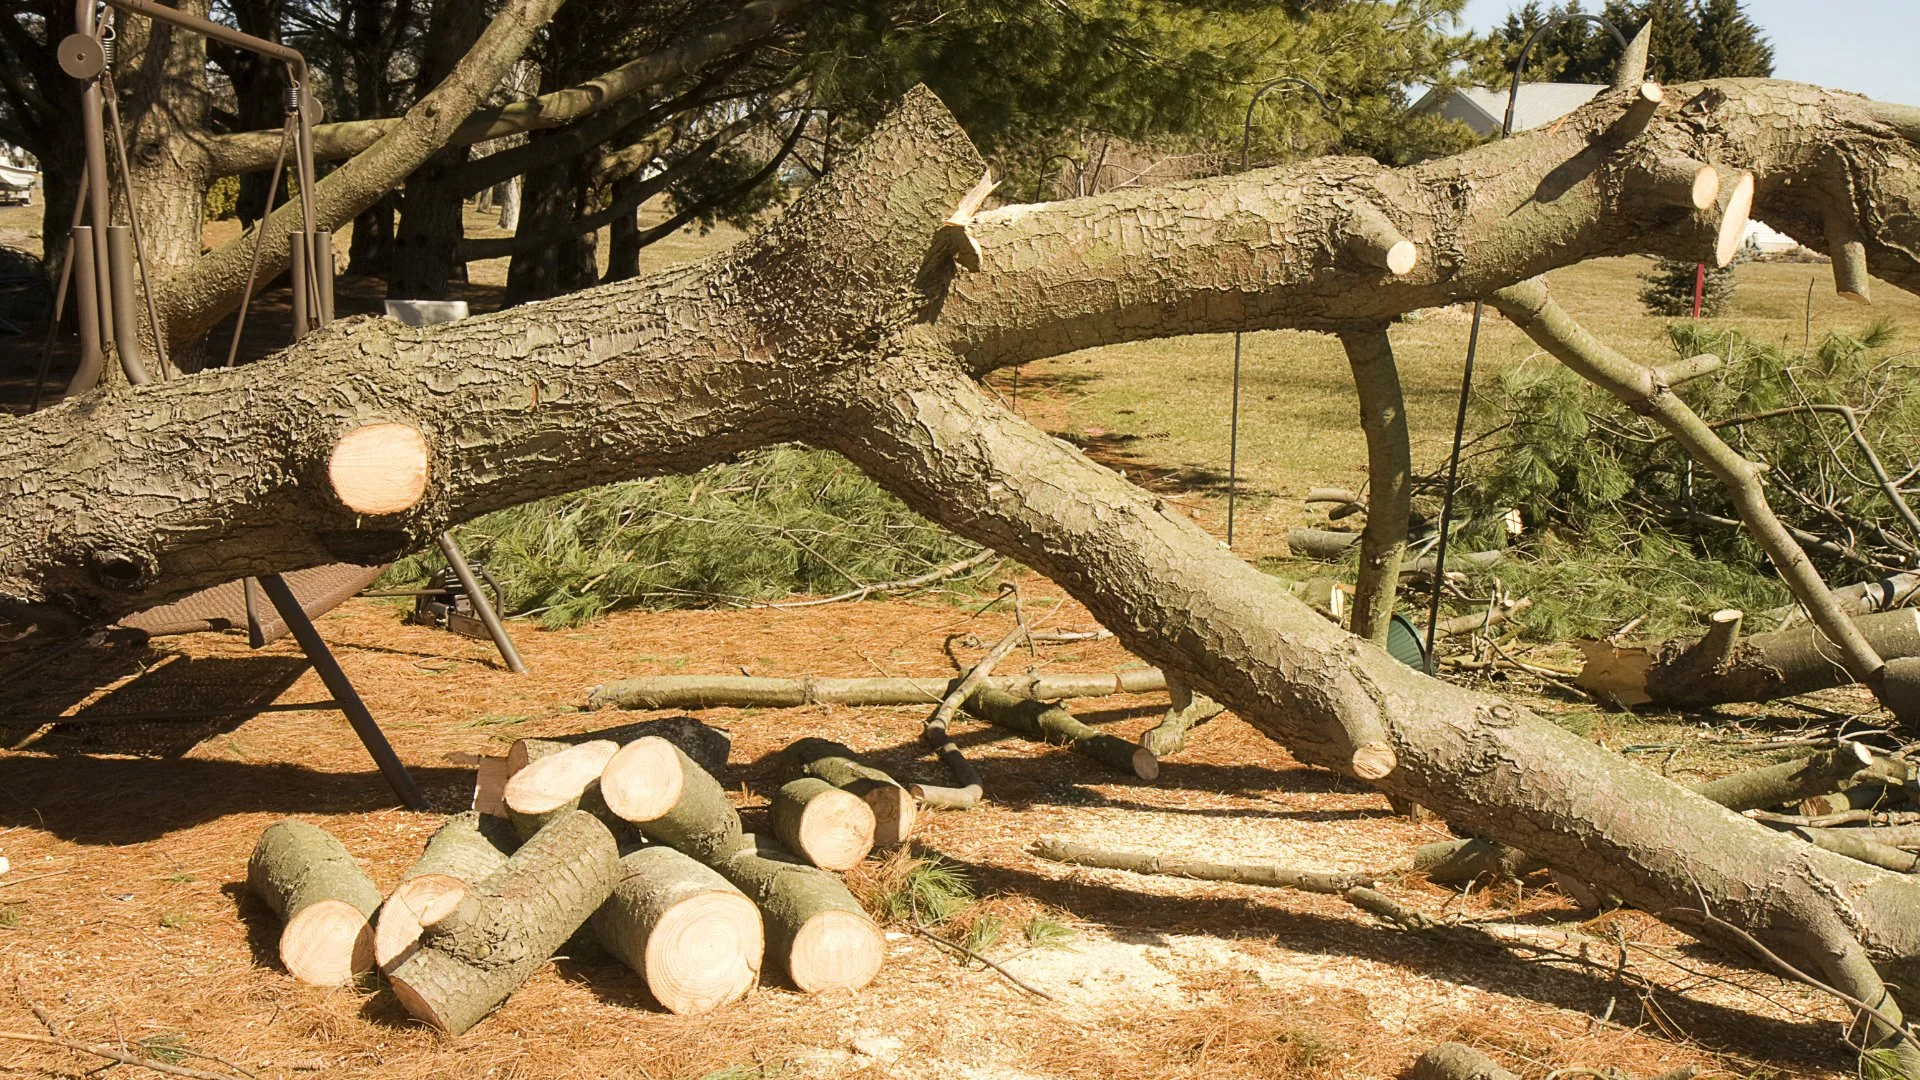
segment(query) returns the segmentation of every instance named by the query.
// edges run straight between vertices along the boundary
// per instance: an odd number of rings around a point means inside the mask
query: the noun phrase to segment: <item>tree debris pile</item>
[[[338,841],[314,825],[288,818],[264,832],[250,861],[249,886],[284,923],[279,956],[294,977],[318,985],[343,985],[378,970],[410,1014],[439,1030],[458,1035],[483,1019],[582,931],[639,974],[658,1005],[675,1014],[701,1014],[738,1000],[755,987],[768,963],[804,992],[863,988],[879,972],[883,949],[878,928],[834,872],[856,866],[873,847],[877,820],[868,800],[811,776],[785,785],[775,796],[771,825],[779,837],[747,835],[718,780],[681,747],[656,734],[626,742],[522,740],[515,745],[498,816],[471,811],[450,817],[385,899]],[[713,741],[694,734],[683,740],[704,758]],[[901,832],[898,810],[889,827]]]

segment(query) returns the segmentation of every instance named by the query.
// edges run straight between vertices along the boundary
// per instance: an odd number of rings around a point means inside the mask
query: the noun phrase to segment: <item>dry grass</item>
[[[976,812],[934,814],[907,855],[861,870],[854,884],[874,897],[911,857],[937,856],[966,873],[979,899],[940,930],[961,937],[996,919],[1002,927],[987,952],[1058,999],[1048,1004],[894,926],[881,979],[858,995],[799,996],[775,977],[743,1003],[702,1018],[658,1014],[634,977],[587,945],[572,949],[469,1035],[450,1041],[411,1024],[384,989],[320,990],[294,984],[273,960],[274,921],[240,886],[252,841],[276,817],[297,813],[332,830],[389,887],[436,825],[435,816],[391,809],[391,798],[336,714],[297,712],[208,725],[67,725],[0,759],[0,849],[15,867],[0,883],[0,1030],[37,1030],[29,996],[75,1037],[104,1043],[166,1035],[266,1076],[297,1076],[306,1066],[369,1077],[457,1075],[702,1077],[734,1066],[787,1076],[1165,1077],[1392,1076],[1433,1040],[1466,1037],[1533,1077],[1552,1065],[1613,1063],[1645,1074],[1732,1048],[1794,1075],[1845,1075],[1831,1011],[1805,995],[1695,956],[1674,955],[1688,966],[1751,982],[1758,992],[1698,980],[1649,955],[1634,964],[1664,986],[1657,1014],[1602,979],[1412,938],[1377,925],[1332,898],[1057,866],[1026,852],[1037,836],[1336,869],[1392,868],[1443,829],[1391,816],[1378,794],[1295,761],[1230,715],[1210,724],[1152,786],[1103,772],[1083,759],[969,723],[959,737],[988,778],[994,800]],[[401,754],[442,808],[463,802],[471,774],[445,763],[448,753],[497,752],[518,736],[590,730],[634,717],[570,712],[591,684],[623,674],[740,670],[775,675],[943,674],[979,655],[950,636],[999,637],[1010,618],[931,603],[887,602],[787,611],[625,613],[572,633],[517,630],[532,675],[501,672],[485,644],[399,623],[394,607],[358,601],[320,623]],[[814,708],[703,713],[736,739],[729,784],[751,829],[761,824],[772,754],[802,734],[842,739],[907,777],[936,775],[915,745],[921,709]],[[264,679],[284,702],[322,697],[316,678],[249,665],[295,654],[285,643],[253,655],[233,636],[199,634],[133,656],[150,668],[90,708],[97,713],[179,669],[201,685]],[[92,653],[41,669],[32,687],[11,686],[5,712],[56,710],[82,700],[112,656]],[[1555,893],[1497,891],[1472,897],[1463,909],[1537,920],[1579,918]],[[1163,699],[1118,698],[1082,703],[1083,717],[1130,737],[1155,722]],[[1035,663],[1065,671],[1131,663],[1110,641],[1045,650]],[[1043,581],[1022,583],[1048,626],[1085,627],[1087,615]],[[0,1068],[75,1072],[93,1064],[33,1047],[5,1046]],[[1039,914],[1072,926],[1066,948],[1029,948],[1018,928]],[[1451,894],[1411,879],[1387,886],[1404,901],[1438,912]],[[1683,940],[1636,916],[1628,937],[1652,950]],[[1617,994],[1614,1016],[1635,1031],[1594,1024]]]

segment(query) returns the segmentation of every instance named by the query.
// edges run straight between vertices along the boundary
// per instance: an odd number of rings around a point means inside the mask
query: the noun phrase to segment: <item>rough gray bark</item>
[[[1607,92],[1559,125],[1407,169],[1328,161],[1067,202],[954,215],[981,176],[981,160],[931,97],[919,94],[769,228],[706,264],[518,311],[417,331],[361,321],[329,328],[234,382],[219,372],[141,390],[95,394],[5,425],[11,453],[0,461],[0,589],[19,601],[100,616],[139,609],[240,574],[332,561],[334,547],[395,552],[418,548],[454,519],[596,482],[706,463],[747,447],[803,436],[843,453],[925,515],[1054,578],[1135,653],[1226,706],[1312,764],[1352,768],[1356,730],[1381,731],[1395,760],[1375,786],[1524,851],[1745,956],[1750,938],[1866,1001],[1920,982],[1920,884],[1761,828],[1501,699],[1434,682],[1326,622],[1160,501],[992,404],[970,378],[1000,365],[1118,340],[1243,327],[1337,329],[1489,292],[1554,266],[1632,250],[1700,257],[1704,233],[1692,213],[1637,198],[1629,172],[1674,154],[1753,172],[1762,210],[1795,229],[1809,204],[1838,195],[1853,207],[1876,276],[1920,288],[1920,220],[1890,209],[1920,201],[1920,114],[1791,83],[1726,80],[1672,90],[1642,135],[1625,142],[1604,137],[1628,102]],[[373,419],[402,419],[426,435],[431,481],[417,506],[365,522],[332,497],[323,464],[342,432]],[[1336,259],[1354,198],[1372,201],[1401,233],[1440,255],[1390,280]]]
[[[594,816],[575,811],[556,820],[517,851],[502,868],[470,891],[453,910],[424,928],[419,948],[388,973],[395,994],[411,1015],[446,1033],[458,1035],[470,1028],[527,980],[609,898],[619,880],[619,852],[611,832]]]
[[[374,959],[381,971],[389,971],[410,955],[420,935],[423,922],[432,922],[455,907],[471,887],[502,868],[521,840],[505,820],[470,811],[453,816],[428,840],[420,860],[411,866],[381,906],[374,925]]]
[[[1349,625],[1353,633],[1385,647],[1395,604],[1402,558],[1406,548],[1412,496],[1411,462],[1404,402],[1390,341],[1384,328],[1342,333],[1341,338],[1354,378],[1362,427],[1368,447],[1368,486],[1367,519],[1361,538],[1360,564]]]
[[[264,830],[248,862],[248,886],[284,923],[278,946],[281,961],[298,980],[318,985],[341,985],[373,967],[372,933],[368,921],[382,902],[377,888],[339,842],[319,827],[294,819],[285,819]]]

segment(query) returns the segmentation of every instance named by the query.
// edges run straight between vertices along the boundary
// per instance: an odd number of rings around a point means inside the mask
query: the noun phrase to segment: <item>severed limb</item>
[[[1225,708],[1205,695],[1196,692],[1178,679],[1169,679],[1167,684],[1170,700],[1168,711],[1158,725],[1143,734],[1141,743],[1157,757],[1163,758],[1183,751],[1188,745],[1189,731],[1218,716]]]
[[[1631,360],[1593,337],[1551,298],[1544,279],[1535,278],[1494,292],[1489,300],[1533,340],[1582,377],[1611,392],[1636,411],[1655,420],[1727,488],[1749,533],[1767,554],[1786,583],[1839,653],[1838,659],[1852,677],[1867,686],[1904,721],[1920,718],[1900,715],[1911,708],[1910,695],[1887,691],[1886,664],[1851,619],[1847,617],[1804,551],[1768,504],[1761,479],[1764,469],[1735,451],[1648,367]]]
[[[1373,875],[1334,873],[1296,869],[1275,864],[1227,864],[1162,857],[1154,853],[1110,850],[1050,839],[1036,842],[1033,849],[1035,854],[1050,861],[1097,868],[1125,870],[1138,873],[1282,888],[1339,895],[1357,887],[1371,886]]]
[[[815,704],[870,706],[938,704],[956,685],[952,680],[903,678],[775,678],[729,675],[645,676],[603,684],[588,692],[589,709],[616,707],[628,709],[696,709],[714,707],[784,708]],[[1165,674],[1157,668],[1131,668],[1113,672],[1034,674],[988,677],[980,685],[1029,698],[1049,700],[1158,692],[1169,688]]]
[[[1411,500],[1411,464],[1404,401],[1390,341],[1384,327],[1343,332],[1340,336],[1353,374],[1368,451],[1367,519],[1361,538],[1361,552],[1350,625],[1354,633],[1384,647],[1394,608],[1402,558],[1406,549]]]
[[[948,733],[948,723],[964,702],[980,688],[997,664],[1025,639],[1027,628],[1023,619],[1006,635],[950,689],[925,723],[924,738],[954,777],[955,786],[950,788],[933,785],[913,785],[910,792],[924,804],[949,809],[971,809],[983,795],[983,783],[976,768],[966,759]]]

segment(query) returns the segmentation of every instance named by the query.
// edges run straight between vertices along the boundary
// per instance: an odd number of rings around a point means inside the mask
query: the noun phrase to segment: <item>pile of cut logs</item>
[[[880,931],[834,872],[852,868],[875,846],[900,843],[914,825],[915,802],[892,778],[838,743],[806,738],[781,755],[789,779],[771,796],[771,836],[747,835],[715,773],[726,762],[726,735],[682,717],[621,729],[636,737],[578,742],[520,740],[492,778],[483,767],[475,810],[450,817],[384,901],[374,883],[336,839],[312,824],[288,818],[265,830],[249,862],[249,886],[284,922],[278,953],[290,973],[308,983],[339,986],[378,968],[410,1014],[447,1033],[463,1033],[497,1007],[584,926],[610,954],[637,971],[660,1006],[679,1014],[702,1013],[739,999],[757,984],[764,960],[776,964],[801,992],[863,987],[877,975],[884,951]]]

